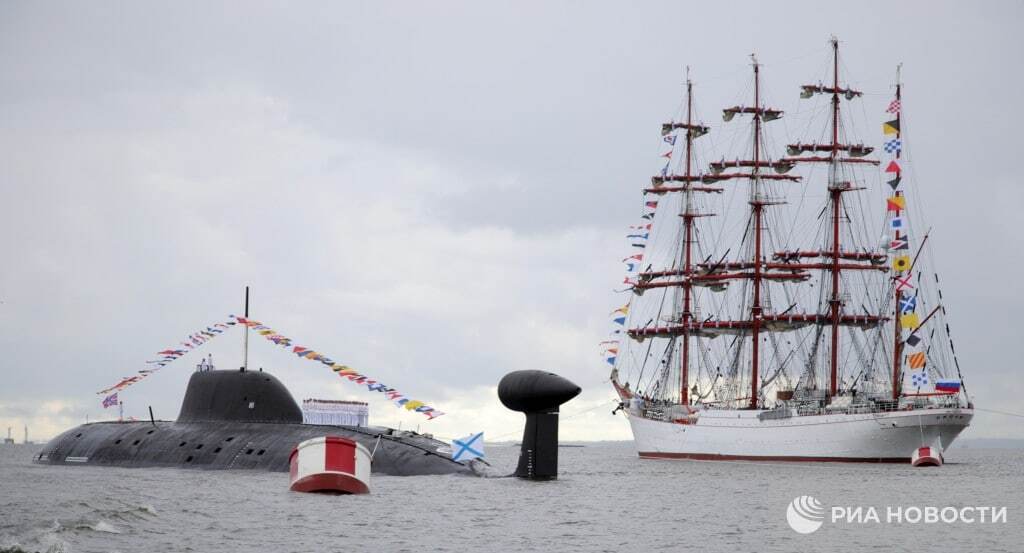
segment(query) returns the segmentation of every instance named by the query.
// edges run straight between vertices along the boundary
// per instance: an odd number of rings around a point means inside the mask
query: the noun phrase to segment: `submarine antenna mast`
[[[248,363],[248,355],[249,333],[249,326],[245,324],[243,361],[242,372],[247,371]],[[244,316],[248,321],[249,313],[249,287],[246,285],[245,290]]]

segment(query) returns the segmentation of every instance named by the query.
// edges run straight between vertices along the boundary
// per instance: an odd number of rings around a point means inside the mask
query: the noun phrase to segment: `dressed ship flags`
[[[227,320],[208,326],[204,329],[191,333],[186,340],[180,343],[186,348],[174,347],[157,352],[157,357],[145,362],[149,367],[145,369],[138,370],[135,375],[124,377],[115,384],[97,392],[98,396],[122,390],[146,378],[192,350],[198,348],[236,324],[232,317]]]
[[[386,398],[404,409],[422,414],[430,420],[446,414],[419,400],[411,399],[395,389],[365,375],[346,365],[337,362],[328,357],[309,348],[292,344],[292,340],[284,336],[258,321],[235,316],[238,323],[249,327],[269,341],[286,349],[290,349],[293,354],[308,360],[318,362],[334,371],[339,377],[346,378],[354,383],[366,386],[368,390],[385,394]]]
[[[914,371],[911,376],[911,383],[914,388],[922,388],[928,386],[930,382],[928,375],[926,370],[922,370],[918,371]]]
[[[292,345],[292,340],[280,334],[256,320],[233,315],[222,323],[217,323],[190,335],[187,341],[182,343],[187,349],[165,349],[156,354],[162,357],[146,362],[154,367],[142,370],[135,375],[123,378],[117,383],[98,392],[100,395],[115,392],[103,400],[104,408],[108,407],[107,403],[112,397],[115,402],[118,392],[144,379],[185,354],[192,349],[201,346],[227,329],[237,325],[247,326],[271,342],[284,348],[290,348],[291,352],[302,358],[318,362],[330,368],[340,376],[360,385],[365,385],[368,390],[382,393],[398,406],[407,410],[422,414],[431,420],[445,414],[419,400],[413,399],[400,392],[345,365],[334,361],[326,356],[306,347]]]

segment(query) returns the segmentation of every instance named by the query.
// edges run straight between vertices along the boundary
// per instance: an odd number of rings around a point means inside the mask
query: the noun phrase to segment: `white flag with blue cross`
[[[452,441],[452,459],[457,462],[469,461],[473,459],[484,457],[483,431],[478,433],[471,434],[462,438],[457,438]]]

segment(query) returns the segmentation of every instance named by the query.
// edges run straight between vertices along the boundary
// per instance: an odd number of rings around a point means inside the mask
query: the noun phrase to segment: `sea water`
[[[370,495],[336,496],[289,492],[287,473],[33,465],[29,460],[40,446],[0,446],[0,551],[137,552],[365,551],[454,552],[564,551],[609,552],[674,551],[784,552],[837,550],[854,546],[863,550],[1024,551],[1024,451],[952,448],[941,468],[835,463],[769,463],[639,460],[628,442],[602,442],[560,448],[560,479],[550,482],[460,476],[372,477]],[[830,519],[833,508],[905,509],[949,506],[1006,508],[1002,522],[902,522]],[[822,525],[810,534],[798,534],[787,521],[787,508],[796,497],[808,495],[825,507]],[[513,471],[519,448],[488,444],[489,461],[500,473]]]

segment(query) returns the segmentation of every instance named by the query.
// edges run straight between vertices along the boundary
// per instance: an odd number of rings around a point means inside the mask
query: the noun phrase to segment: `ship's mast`
[[[901,287],[895,287],[894,342],[894,347],[892,387],[892,400],[898,400],[901,394],[901,381],[902,337],[902,330],[900,316],[900,304],[902,297],[902,291]],[[901,63],[897,67],[896,91],[895,96],[897,102],[901,104],[901,86],[900,77]],[[901,127],[900,121],[902,109],[901,105],[896,111],[896,139],[901,141]],[[896,229],[893,240],[899,240],[901,236],[900,230]],[[897,161],[901,156],[901,148],[897,148],[895,154]],[[895,196],[901,196],[903,191],[895,190]],[[897,184],[901,176],[898,172],[895,177]],[[900,209],[895,212],[896,217],[900,217]]]
[[[683,269],[685,278],[689,278],[692,274],[691,254],[694,217],[693,206],[693,191],[687,185],[685,193],[684,210],[683,217],[685,230],[684,247],[684,260]],[[680,405],[688,405],[689,375],[689,345],[690,333],[687,329],[683,334],[683,339],[680,368]],[[692,175],[692,155],[693,133],[687,130],[686,135],[685,170],[684,176],[689,185]],[[682,313],[682,320],[684,328],[688,328],[692,316],[691,305],[692,286],[684,286],[684,299]],[[692,82],[689,76],[689,67],[687,67],[687,108],[686,123],[689,128],[693,125],[692,115]]]
[[[693,102],[693,84],[689,77],[689,68],[687,68],[686,90],[687,94],[687,109],[685,122],[670,122],[662,125],[662,136],[667,137],[673,132],[680,129],[685,131],[685,157],[683,174],[662,174],[651,178],[652,187],[644,189],[645,194],[662,195],[667,193],[684,192],[682,216],[684,224],[683,255],[682,267],[668,270],[641,272],[638,276],[638,284],[634,286],[634,292],[641,295],[647,288],[664,287],[683,287],[683,298],[679,320],[681,324],[670,336],[683,336],[680,357],[680,404],[689,404],[689,389],[690,339],[693,334],[689,329],[693,326],[693,296],[692,287],[697,277],[692,259],[696,218],[712,216],[714,214],[697,212],[694,193],[722,193],[722,188],[702,185],[702,182],[714,182],[706,175],[693,174],[693,152],[694,140],[708,133],[708,127],[695,121]],[[652,280],[670,276],[685,277],[681,280],[653,283]],[[635,339],[643,340],[631,330],[629,335]]]
[[[886,259],[883,254],[843,251],[841,241],[842,199],[844,193],[863,189],[841,179],[843,166],[847,164],[863,164],[878,165],[878,160],[864,159],[873,149],[862,144],[844,144],[839,141],[841,95],[848,100],[861,96],[863,92],[840,86],[838,60],[838,39],[831,38],[833,78],[831,86],[817,85],[803,85],[801,97],[809,98],[816,94],[830,94],[832,103],[831,130],[831,142],[826,144],[789,144],[788,149],[792,155],[807,151],[818,152],[828,152],[828,156],[787,157],[781,161],[789,163],[829,163],[828,187],[831,216],[830,246],[817,251],[797,251],[777,252],[774,257],[787,259],[812,258],[827,258],[826,262],[799,264],[806,269],[821,269],[828,272],[830,278],[829,311],[819,315],[818,324],[830,326],[829,377],[828,395],[832,397],[838,394],[839,370],[840,330],[841,326],[852,325],[866,328],[883,323],[887,319],[876,315],[844,315],[840,284],[841,272],[851,270],[888,271],[888,267],[880,264]]]
[[[751,308],[752,334],[752,353],[750,409],[757,408],[758,393],[759,349],[762,308],[761,303],[762,260],[761,252],[762,236],[762,216],[764,200],[760,192],[760,182],[759,178],[761,130],[759,67],[756,56],[752,54],[754,77],[754,105],[753,122],[754,128],[753,151],[753,163],[751,179],[751,198],[750,202],[753,212],[754,235],[753,282],[753,300]]]
[[[832,129],[832,140],[830,156],[830,170],[829,187],[833,209],[832,260],[831,273],[832,281],[830,307],[831,311],[831,335],[829,396],[835,396],[837,392],[838,370],[839,336],[840,329],[839,325],[841,305],[840,292],[840,215],[843,187],[839,186],[838,178],[839,172],[838,160],[839,144],[839,114],[840,110],[838,66],[838,40],[834,36],[831,41],[833,50]]]
[[[248,363],[249,325],[246,323],[244,334],[244,346],[242,371],[247,371]],[[245,286],[244,313],[245,320],[248,320],[249,314],[249,286]]]

